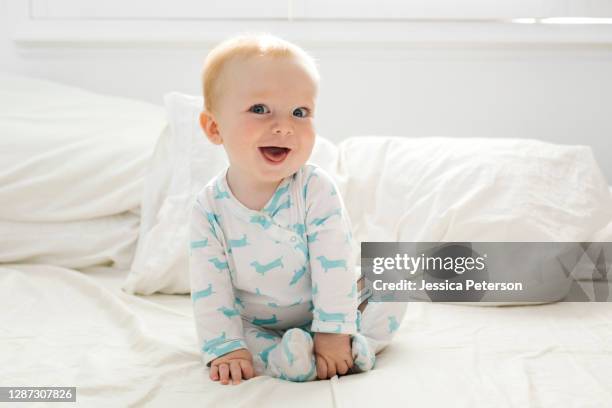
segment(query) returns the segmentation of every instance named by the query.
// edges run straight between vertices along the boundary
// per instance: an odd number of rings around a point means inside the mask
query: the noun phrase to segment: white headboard
[[[269,31],[296,42],[312,53],[318,61],[322,77],[317,118],[318,133],[336,141],[355,135],[372,134],[405,136],[498,137],[534,138],[559,143],[590,145],[611,185],[612,176],[612,25],[586,26],[562,26],[483,21],[416,22],[402,19],[383,21],[296,18],[292,21],[277,20],[272,14],[264,20],[227,20],[196,15],[186,18],[184,9],[170,9],[159,1],[153,11],[138,16],[141,0],[130,2],[129,19],[116,16],[109,5],[101,18],[92,18],[87,9],[74,10],[64,7],[71,1],[35,0],[0,0],[0,69],[54,80],[109,94],[128,96],[161,104],[164,92],[175,91],[196,94],[200,92],[199,76],[202,61],[211,45],[237,31],[252,30]],[[305,10],[292,10],[298,17]],[[117,5],[119,1],[97,3]]]

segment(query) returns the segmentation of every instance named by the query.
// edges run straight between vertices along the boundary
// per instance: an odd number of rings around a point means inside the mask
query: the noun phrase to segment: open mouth
[[[259,149],[263,157],[269,162],[276,164],[283,162],[288,155],[291,149],[285,147],[271,146],[260,146]]]

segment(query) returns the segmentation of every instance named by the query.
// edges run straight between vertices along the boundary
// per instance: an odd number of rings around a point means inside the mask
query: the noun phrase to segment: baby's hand
[[[326,333],[322,333],[316,332],[314,338],[314,349],[316,361],[317,375],[319,379],[327,379],[332,377],[337,374],[342,375],[346,374],[353,364],[350,341],[350,335],[346,334]]]
[[[239,384],[242,378],[243,379],[247,380],[256,376],[253,366],[253,358],[250,352],[245,349],[239,349],[226,354],[212,361],[210,369],[210,378],[214,381],[221,381],[221,384],[228,384],[230,379],[233,379],[232,384]]]

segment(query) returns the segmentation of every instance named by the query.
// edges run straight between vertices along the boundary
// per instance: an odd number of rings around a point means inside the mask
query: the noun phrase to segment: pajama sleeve
[[[235,305],[235,299],[230,270],[222,243],[223,233],[219,224],[219,216],[202,204],[201,200],[197,200],[192,210],[190,229],[190,259],[189,266],[190,272],[191,294],[198,340],[204,363],[209,367],[212,360],[237,349],[247,348],[243,335],[243,328],[240,314]]]
[[[350,222],[344,204],[335,184],[329,175],[319,168],[314,166],[309,168],[310,174],[306,175],[303,193],[306,209],[306,231],[312,282],[313,320],[311,328],[313,332],[356,334],[357,302],[357,295],[352,252]]]

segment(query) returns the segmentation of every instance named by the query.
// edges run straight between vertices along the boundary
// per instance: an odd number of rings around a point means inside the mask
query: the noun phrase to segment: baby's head
[[[307,161],[312,151],[315,137],[314,116],[319,77],[315,62],[305,51],[293,44],[268,34],[245,34],[227,40],[215,47],[208,55],[204,64],[203,77],[204,109],[200,116],[200,123],[209,140],[213,143],[224,145],[233,173],[250,181],[262,184],[276,182],[294,173]]]

